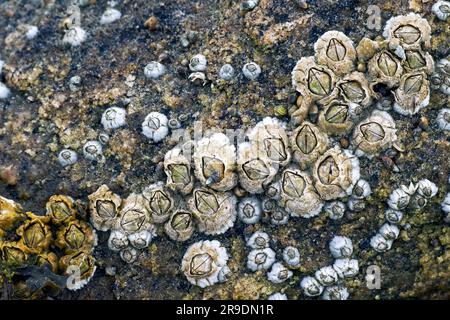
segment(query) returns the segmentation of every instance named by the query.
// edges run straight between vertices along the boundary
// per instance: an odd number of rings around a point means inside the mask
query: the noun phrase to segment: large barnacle
[[[191,193],[194,183],[194,179],[191,173],[191,166],[190,162],[183,154],[183,150],[179,148],[175,148],[166,153],[164,160],[164,170],[166,174],[167,178],[166,186],[171,189],[175,191],[180,192],[185,195]]]
[[[26,217],[22,212],[21,206],[12,200],[0,196],[0,238],[4,237],[5,232],[10,230],[14,228],[17,224],[24,220]]]
[[[116,221],[115,228],[122,231],[127,234],[132,234],[144,230],[153,230],[152,218],[150,214],[147,210],[145,203],[145,198],[141,195],[133,193],[124,201],[123,207]]]
[[[328,134],[333,135],[348,133],[354,126],[354,122],[351,115],[354,114],[354,110],[352,108],[360,105],[345,102],[338,100],[334,100],[325,106],[323,110],[319,113],[318,123],[319,127]]]
[[[188,248],[183,257],[181,265],[181,269],[189,282],[202,288],[212,285],[219,282],[219,275],[222,269],[227,266],[228,256],[226,249],[225,249],[218,240],[207,241],[200,241],[193,244]]]
[[[36,254],[46,250],[49,247],[52,240],[52,236],[49,224],[50,216],[37,216],[31,213],[26,213],[29,219],[22,224],[16,231],[17,235],[21,236],[19,243],[21,247],[24,251],[28,253],[32,253]]]
[[[420,49],[422,45],[429,48],[430,42],[431,28],[426,19],[423,18],[419,15],[414,13],[410,13],[407,15],[402,15],[394,17],[387,21],[383,33],[383,35],[388,41],[399,40],[401,45],[405,50],[410,49]]]
[[[61,257],[59,264],[65,275],[69,276],[71,282],[67,283],[67,288],[71,290],[76,290],[80,289],[86,285],[92,277],[96,269],[94,256],[82,251],[78,252]]]
[[[58,225],[70,221],[74,219],[76,215],[76,210],[74,204],[74,200],[70,197],[62,195],[52,195],[46,204],[46,214],[50,216],[52,220],[52,222]]]
[[[328,137],[325,133],[321,132],[317,126],[309,122],[305,121],[293,131],[291,138],[291,146],[293,153],[294,159],[298,162],[300,166],[304,169],[314,162],[319,156],[327,150],[329,145],[329,141]]]
[[[328,31],[323,34],[316,42],[314,45],[315,54],[318,63],[326,66],[332,70],[337,75],[341,76],[352,71],[354,67],[354,62],[356,58],[356,52],[353,43],[344,33],[337,31]]]
[[[348,74],[338,81],[336,85],[343,100],[348,103],[352,103],[360,105],[362,109],[371,105],[373,93],[368,82],[363,73],[357,72],[353,72]]]
[[[88,196],[89,200],[90,220],[94,227],[99,230],[104,231],[111,229],[114,226],[116,218],[120,209],[122,201],[121,197],[111,191],[106,185],[103,185],[98,188],[96,192]]]
[[[75,220],[68,223],[67,225],[60,228],[56,235],[56,239],[55,243],[60,249],[64,250],[66,254],[70,254],[82,250],[86,252],[91,252],[96,244],[97,240],[96,235],[93,230],[89,225],[82,221]]]
[[[379,52],[369,61],[368,65],[368,69],[369,73],[376,83],[381,83],[385,84],[390,87],[393,87],[397,85],[403,72],[403,69],[398,59],[390,52],[386,50],[382,50],[384,51]]]
[[[153,222],[158,223],[162,223],[166,221],[169,217],[173,209],[175,200],[173,194],[168,190],[164,187],[164,182],[158,182],[148,187],[143,191],[142,195],[144,199],[144,204],[147,210],[151,215]]]
[[[208,235],[221,234],[223,233],[233,226],[236,219],[236,205],[237,201],[235,196],[229,192],[216,192],[213,190],[204,188],[194,189],[193,196],[188,201],[188,206],[190,210],[194,215],[200,232],[203,232]]]
[[[189,239],[192,235],[195,230],[195,226],[194,217],[192,213],[186,210],[181,209],[176,211],[171,215],[169,219],[165,224],[164,228],[166,233],[172,240],[181,241],[185,241]]]
[[[13,266],[15,267],[19,267],[25,264],[29,260],[29,255],[24,251],[22,246],[15,242],[0,242],[0,257],[3,262],[7,265]]]
[[[394,93],[395,101],[394,110],[403,115],[414,115],[429,104],[430,94],[429,82],[425,73],[421,72],[416,73],[407,73],[402,76],[400,81],[400,85]]]

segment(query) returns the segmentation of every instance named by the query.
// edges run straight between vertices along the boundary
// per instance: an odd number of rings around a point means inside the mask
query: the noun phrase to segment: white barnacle
[[[262,231],[255,231],[257,232],[253,233],[247,241],[246,245],[252,248],[253,249],[263,249],[269,247],[269,244],[270,238],[268,234]]]
[[[363,199],[368,197],[372,192],[370,185],[367,181],[363,179],[359,179],[355,185],[352,192],[352,197],[356,198],[357,199]]]
[[[388,208],[385,212],[385,217],[387,221],[393,224],[399,224],[403,217],[403,212]]]
[[[334,270],[332,266],[326,266],[321,268],[315,272],[315,277],[319,282],[321,284],[325,286],[328,286],[333,284],[337,282],[338,280],[338,275],[336,271]]]
[[[438,0],[432,7],[432,12],[436,15],[439,20],[446,21],[450,15],[450,2],[446,1]]]
[[[80,27],[76,26],[74,26],[66,30],[66,31],[62,41],[64,42],[62,43],[68,44],[74,47],[77,46],[81,45],[86,39],[86,31]]]
[[[1,82],[0,83],[0,99],[7,99],[9,96],[11,92],[9,88]]]
[[[447,193],[446,197],[444,199],[441,204],[441,209],[446,213],[450,213],[450,193]]]
[[[248,256],[247,261],[247,266],[250,270],[254,271],[261,270],[266,270],[270,268],[275,261],[275,252],[270,248],[267,248],[263,249],[256,249],[251,251]]]
[[[324,300],[347,300],[349,296],[349,295],[348,291],[346,287],[339,285],[334,286],[326,287],[321,298]]]
[[[238,204],[238,209],[237,214],[239,218],[243,223],[248,224],[254,224],[258,222],[261,218],[262,214],[262,210],[260,200],[255,197],[247,197],[240,200]]]
[[[130,245],[137,249],[143,249],[149,246],[150,242],[152,241],[153,235],[151,231],[147,230],[144,230],[128,235],[128,238]]]
[[[274,283],[282,283],[291,277],[294,274],[281,263],[277,262],[272,265],[271,271],[267,273],[268,279],[270,281]]]
[[[232,79],[233,77],[235,72],[233,66],[229,64],[226,64],[222,66],[219,71],[219,77],[224,80],[228,81]]]
[[[207,67],[207,60],[205,56],[201,54],[195,54],[191,59],[189,63],[189,66],[190,70],[195,72],[198,71],[205,71]]]
[[[121,259],[127,263],[130,264],[136,261],[138,257],[138,251],[133,247],[127,247],[122,250],[121,249],[119,256],[120,254]]]
[[[112,230],[109,237],[108,242],[108,248],[113,251],[117,252],[122,250],[126,248],[129,244],[129,240],[127,236],[124,232],[117,230]]]
[[[348,200],[347,205],[350,211],[359,212],[363,211],[366,207],[366,201],[365,203],[364,199],[357,199],[352,197]]]
[[[323,292],[324,288],[315,278],[310,276],[306,276],[301,280],[300,285],[300,286],[303,290],[305,295],[311,297],[319,296],[322,292]]]
[[[87,160],[96,161],[102,162],[104,159],[102,146],[100,142],[99,141],[91,140],[92,141],[87,141],[83,147],[83,152],[84,156]]]
[[[444,108],[439,111],[439,112],[436,119],[438,124],[439,128],[443,130],[450,131],[450,108]],[[1,98],[1,93],[0,96]]]
[[[145,136],[150,139],[154,142],[158,142],[162,140],[167,136],[168,132],[168,118],[164,114],[157,112],[150,112],[146,117],[142,125],[142,131]]]
[[[109,24],[116,21],[120,19],[122,15],[121,12],[116,9],[112,8],[107,8],[100,18],[100,24],[104,25],[105,24]]]
[[[107,109],[106,109],[102,115],[101,122],[105,130],[110,129],[115,129],[125,125],[126,123],[126,110],[122,108],[116,107],[111,107]]]
[[[353,277],[357,275],[359,271],[359,267],[358,260],[354,259],[344,258],[342,259],[336,259],[333,264],[333,268],[337,273],[340,278],[344,278]]]
[[[287,296],[288,295],[284,294],[278,292],[276,293],[275,293],[271,295],[266,299],[270,300],[288,300]]]
[[[380,234],[386,239],[389,240],[394,240],[398,237],[399,233],[400,232],[398,227],[397,226],[393,224],[385,223],[380,228],[378,232]]]
[[[392,247],[393,241],[394,240],[388,240],[385,238],[379,233],[378,233],[372,237],[370,241],[370,244],[372,248],[378,252],[383,252],[387,251]]]
[[[246,64],[245,64],[242,69],[242,71],[245,77],[250,80],[252,81],[256,80],[259,76],[261,72],[261,67],[257,64],[255,62],[251,62]]]
[[[346,207],[344,203],[340,201],[331,201],[333,202],[329,202],[324,205],[324,210],[326,214],[331,218],[329,219],[336,220],[340,219],[344,216],[346,209]]]
[[[229,265],[225,265],[219,272],[218,277],[219,282],[223,283],[227,281],[231,275],[232,273],[231,269],[227,266]]]
[[[434,183],[427,179],[423,179],[419,181],[418,184],[417,190],[420,195],[428,199],[433,197],[437,194],[438,190],[438,188],[435,183]]]
[[[403,188],[396,188],[390,195],[388,200],[388,204],[391,209],[397,210],[401,210],[405,209],[408,205],[411,197],[411,195],[406,192]]]
[[[32,40],[33,39],[38,35],[39,31],[38,27],[34,26],[29,26],[25,35],[28,40]]]
[[[77,162],[78,158],[77,154],[75,151],[68,149],[64,149],[60,151],[58,155],[58,160],[60,164],[64,167],[71,165]]]
[[[333,257],[336,258],[340,258],[349,257],[352,255],[353,251],[353,247],[351,239],[347,237],[343,236],[336,236],[330,241],[329,246],[329,248]]]
[[[166,71],[166,67],[162,64],[156,61],[152,61],[146,65],[144,69],[144,73],[147,78],[150,79],[156,79],[162,76]]]
[[[286,264],[291,267],[295,267],[299,266],[300,262],[300,253],[298,249],[292,246],[287,246],[289,247],[284,248],[283,253],[283,259]]]

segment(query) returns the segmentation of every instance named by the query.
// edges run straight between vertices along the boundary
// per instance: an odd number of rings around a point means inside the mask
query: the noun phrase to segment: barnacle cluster
[[[17,269],[28,265],[45,266],[53,272],[67,276],[72,275],[75,268],[79,278],[66,287],[72,290],[80,289],[89,282],[95,271],[95,261],[92,253],[97,241],[96,233],[91,226],[77,217],[77,209],[73,199],[67,196],[53,195],[46,204],[46,215],[37,215],[33,213],[23,211],[21,206],[13,201],[0,196],[0,262],[2,269],[7,267]]]

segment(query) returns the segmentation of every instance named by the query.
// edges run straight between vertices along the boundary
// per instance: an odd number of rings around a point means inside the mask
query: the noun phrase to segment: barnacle
[[[0,196],[0,240],[4,236],[5,232],[10,230],[14,228],[15,226],[26,218],[25,214],[22,213],[22,207],[17,203],[12,200]]]
[[[45,252],[37,255],[36,258],[35,264],[38,266],[42,266],[47,265],[55,274],[58,270],[58,258],[56,254],[52,252]]]
[[[75,204],[74,206],[74,201],[71,197],[62,195],[52,195],[46,204],[46,214],[51,217],[52,222],[58,225],[68,222],[75,219],[76,213]]]
[[[132,234],[144,230],[153,230],[152,218],[149,211],[146,209],[145,199],[142,195],[133,193],[127,197],[119,214],[119,216],[116,220],[115,228],[122,231],[127,234]]]
[[[49,247],[52,240],[52,234],[50,228],[48,224],[50,220],[50,216],[37,216],[31,213],[27,213],[28,218],[29,219],[17,228],[16,233],[21,237],[18,243],[25,252],[30,253],[36,254],[40,253],[44,251]]]
[[[398,85],[401,76],[403,72],[403,68],[399,60],[390,52],[385,50],[379,52],[373,57],[369,60],[368,67],[369,75],[378,83],[383,83],[390,87]]]
[[[360,105],[352,103],[349,103],[336,99],[329,102],[321,111],[319,115],[318,122],[318,126],[325,132],[331,135],[336,135],[348,133],[353,128],[354,124],[352,117],[353,114],[358,114],[358,115],[362,112],[354,109],[355,108],[360,108]]]
[[[166,223],[164,227],[166,233],[172,240],[181,241],[185,241],[189,239],[192,235],[195,230],[195,223],[193,214],[189,211],[180,209],[175,211],[170,217]]]
[[[55,243],[60,249],[64,250],[66,254],[74,253],[82,250],[86,252],[91,252],[97,241],[96,236],[92,228],[82,221],[75,220],[70,222],[65,226],[61,227],[56,234],[56,239]]]
[[[193,244],[188,248],[183,257],[181,264],[181,269],[189,282],[202,288],[212,285],[219,282],[219,273],[227,264],[228,258],[229,258],[226,250],[218,240],[206,240],[204,241],[200,241]]]
[[[90,280],[94,274],[96,268],[95,264],[95,260],[93,256],[83,251],[80,251],[75,253],[63,256],[59,261],[59,267],[63,270],[64,274],[68,276],[72,275],[75,270],[77,276],[76,276],[71,286],[67,285],[70,290],[76,290],[80,289],[86,285]]]
[[[430,47],[431,28],[426,19],[421,18],[418,14],[410,13],[406,15],[396,16],[387,21],[383,32],[383,36],[390,41],[397,39],[399,40],[401,45],[405,50],[410,49],[420,49],[422,45],[426,47]]]
[[[194,190],[192,197],[188,201],[188,207],[195,217],[199,231],[209,235],[221,234],[227,231],[231,227],[233,226],[236,219],[236,205],[237,201],[235,196],[229,192],[216,192],[213,190],[205,188],[198,188]]]
[[[110,190],[107,185],[102,185],[93,193],[88,196],[89,201],[90,219],[91,222],[94,227],[99,230],[104,231],[111,229],[114,226],[116,218],[120,209],[122,201],[121,197],[111,191]]]
[[[330,142],[326,134],[319,130],[319,128],[310,122],[305,121],[294,130],[291,136],[291,146],[293,154],[295,161],[299,163],[302,168],[305,168],[311,164],[322,154],[327,150]]]
[[[22,266],[29,260],[29,255],[24,251],[22,246],[16,242],[0,242],[0,257],[3,262],[7,265],[18,267]]]
[[[422,72],[417,72],[415,73],[407,73],[402,76],[400,82],[400,86],[395,90],[394,95],[395,99],[394,110],[403,115],[414,115],[429,104],[430,94],[429,82],[426,75]]]
[[[147,212],[149,212],[154,223],[162,223],[166,221],[169,217],[173,209],[175,200],[173,195],[168,189],[164,187],[164,183],[160,181],[145,188],[142,194]]]
[[[189,160],[183,155],[183,150],[180,148],[174,148],[165,154],[164,161],[164,170],[166,174],[167,178],[166,186],[171,189],[175,191],[180,192],[185,195],[191,192],[194,184],[194,180],[191,171],[191,164]]]

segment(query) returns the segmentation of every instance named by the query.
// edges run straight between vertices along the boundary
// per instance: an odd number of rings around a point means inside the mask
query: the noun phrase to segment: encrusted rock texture
[[[107,1],[90,0],[88,5],[81,8],[81,26],[89,35],[78,48],[62,45],[69,1],[39,0],[14,0],[0,3],[0,59],[6,62],[0,79],[12,90],[11,98],[0,101],[0,195],[18,202],[28,211],[45,215],[45,204],[52,194],[64,194],[80,200],[80,208],[87,208],[87,197],[103,184],[124,197],[134,191],[166,178],[163,169],[164,154],[177,143],[169,136],[160,143],[151,143],[142,133],[141,122],[150,111],[158,111],[170,118],[182,118],[181,128],[192,129],[195,121],[201,121],[204,128],[235,129],[252,127],[265,117],[279,115],[276,111],[296,103],[296,93],[291,83],[291,72],[299,58],[314,55],[314,42],[327,30],[343,31],[356,44],[364,37],[375,39],[383,30],[368,29],[368,6],[377,5],[381,10],[381,29],[390,17],[415,12],[429,21],[432,33],[430,53],[436,61],[449,55],[450,24],[437,18],[431,11],[432,1],[387,1],[325,0],[313,1],[287,0],[263,0],[251,11],[241,11],[239,0],[117,1],[115,8],[122,12],[122,18],[108,25],[100,25],[100,17],[108,6]],[[232,275],[227,282],[202,289],[189,284],[180,269],[182,257],[188,246],[196,241],[212,238],[198,233],[186,243],[174,242],[163,234],[157,237],[132,265],[128,265],[107,248],[108,233],[98,232],[99,240],[94,253],[98,269],[88,285],[78,291],[59,290],[34,293],[16,284],[2,280],[3,296],[26,298],[89,299],[265,299],[272,293],[283,291],[291,299],[306,299],[299,288],[299,279],[334,261],[327,248],[334,233],[351,237],[360,267],[359,275],[345,283],[352,299],[450,299],[450,227],[444,221],[440,203],[449,190],[450,154],[450,133],[439,128],[435,121],[438,111],[449,104],[449,96],[432,89],[429,105],[414,116],[402,116],[390,110],[396,123],[399,146],[388,150],[370,160],[361,157],[361,174],[370,182],[373,192],[366,210],[359,212],[348,212],[342,220],[334,221],[322,215],[311,219],[291,219],[286,226],[263,226],[273,239],[272,247],[280,258],[284,246],[293,245],[300,249],[302,264],[291,279],[281,284],[269,283],[265,271],[251,272],[245,267],[248,251],[244,239],[259,228],[238,223],[224,235],[215,236],[228,250]],[[369,239],[384,222],[384,211],[389,194],[401,184],[418,181],[424,177],[432,181],[440,188],[438,194],[424,211],[408,214],[406,226],[390,251],[378,254],[370,249]],[[96,140],[103,129],[100,121],[103,111],[110,106],[127,107],[127,126],[111,131],[108,146],[104,148],[105,163],[86,161],[80,151],[87,140]],[[196,85],[189,80],[189,58],[199,52],[208,59],[207,85]],[[368,289],[365,282],[366,268],[374,264],[381,267],[381,286],[379,290]],[[144,66],[155,59],[167,67],[167,73],[157,80],[145,79]],[[64,169],[57,161],[58,152],[65,147],[78,151],[79,161]],[[246,81],[241,72],[242,65],[252,61],[260,64],[262,72],[257,81]],[[230,82],[217,81],[219,68],[226,63],[234,65],[237,76]],[[27,24],[38,26],[39,32],[35,39],[27,40],[23,31]],[[69,81],[74,76],[81,77],[81,83],[74,86]],[[280,120],[289,121],[289,115],[280,115]],[[105,271],[116,267],[116,274]]]

